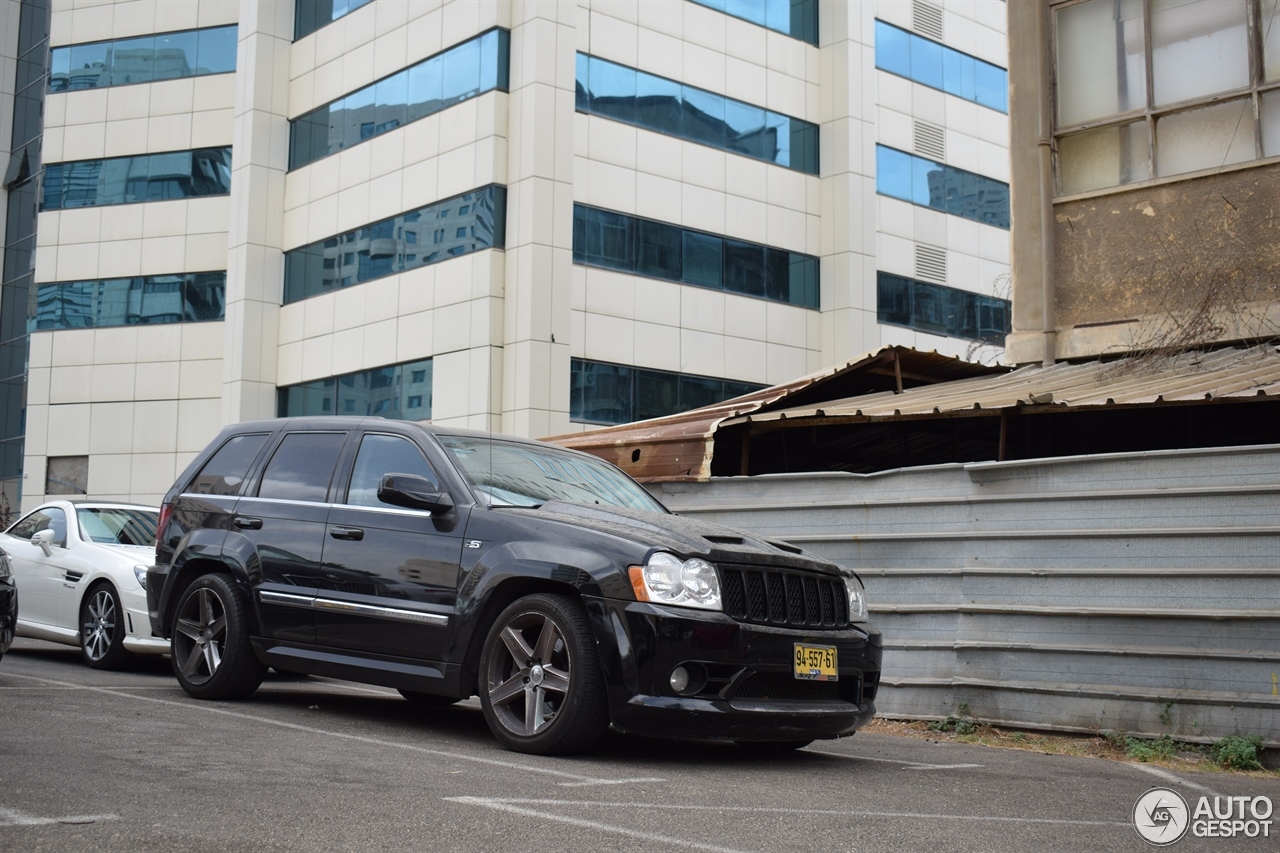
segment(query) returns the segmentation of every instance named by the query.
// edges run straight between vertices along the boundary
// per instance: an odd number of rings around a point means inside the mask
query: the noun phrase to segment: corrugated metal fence
[[[874,622],[885,635],[884,675],[877,705],[883,716],[934,719],[956,713],[962,703],[981,720],[1019,727],[1076,730],[1105,729],[1201,741],[1230,734],[1261,734],[1274,745],[1280,737],[1280,445],[947,465],[862,475],[831,473],[724,478],[705,483],[665,483],[650,487],[672,510],[785,539],[857,570],[866,583]]]

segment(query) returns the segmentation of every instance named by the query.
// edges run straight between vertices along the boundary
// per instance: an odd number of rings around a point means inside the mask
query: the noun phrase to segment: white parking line
[[[0,826],[34,826],[56,824],[87,824],[118,819],[118,815],[113,814],[95,815],[77,815],[45,818],[33,816],[16,810],[0,807]]]
[[[679,811],[743,812],[765,814],[826,815],[855,817],[888,818],[1019,823],[1108,827],[1131,827],[1132,823],[1119,821],[1099,821],[962,814],[935,814],[900,812],[887,812],[754,806],[733,806],[662,803],[641,803],[514,798],[452,797],[445,800],[497,808],[530,805],[600,808],[619,808],[637,811]],[[536,813],[541,817],[561,817]]]
[[[806,748],[802,752],[850,760],[875,762],[902,765],[902,769],[911,770],[939,770],[973,768],[978,768],[984,765],[972,763],[944,764],[932,764],[863,756],[846,753],[842,753]]]
[[[1134,768],[1156,776],[1166,781],[1178,784],[1215,796],[1222,796],[1220,793],[1209,788],[1190,781],[1162,769],[1139,763],[1132,765]]]
[[[562,778],[573,784],[621,784],[666,781],[662,778],[648,777],[621,779],[596,778],[592,776],[514,762],[429,748],[406,743],[323,729],[230,710],[199,702],[190,703],[135,695],[121,690],[71,683],[8,672],[7,676],[45,683],[64,688],[74,688],[141,701],[167,705],[275,726],[302,732],[414,752],[454,760]]]
[[[570,817],[522,807],[515,803],[548,803],[570,805],[582,804],[572,801],[512,800],[476,797],[450,797],[446,801],[483,807],[528,817],[558,822],[581,828],[591,829],[652,842],[715,853],[741,853],[734,848],[729,848],[607,824],[596,821]]]

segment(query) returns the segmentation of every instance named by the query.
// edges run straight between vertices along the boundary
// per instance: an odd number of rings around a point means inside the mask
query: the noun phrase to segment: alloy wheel
[[[180,664],[183,676],[192,684],[201,684],[213,677],[221,666],[227,631],[227,620],[225,604],[214,590],[203,586],[184,600],[175,626],[174,647],[176,662]]]
[[[107,589],[103,588],[94,593],[85,605],[82,628],[83,646],[86,655],[92,661],[100,661],[110,652],[115,635],[117,620],[117,610],[114,597]]]
[[[502,646],[491,650],[486,678],[488,698],[498,722],[513,734],[525,737],[536,735],[552,724],[568,699],[573,677],[573,663],[562,627],[548,614],[537,612],[524,612],[511,617],[498,636]]]

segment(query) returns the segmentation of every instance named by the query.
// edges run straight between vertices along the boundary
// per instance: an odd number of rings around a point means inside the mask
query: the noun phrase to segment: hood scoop
[[[803,554],[803,549],[792,544],[777,540],[764,540],[774,547],[786,552],[796,554]]]
[[[716,534],[704,534],[702,538],[709,542],[716,544],[736,545],[740,545],[744,544],[744,538],[740,536]]]

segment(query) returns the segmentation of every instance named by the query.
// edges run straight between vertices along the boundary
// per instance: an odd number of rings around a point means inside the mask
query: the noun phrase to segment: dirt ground
[[[877,718],[859,731],[870,733],[908,737],[933,741],[963,743],[1052,754],[1094,757],[1117,761],[1149,763],[1176,771],[1226,772],[1248,776],[1280,777],[1280,750],[1264,750],[1258,759],[1265,769],[1240,770],[1211,759],[1211,748],[1206,745],[1132,738],[1119,733],[1101,731],[1089,734],[1052,733],[1010,729],[987,725],[975,720],[967,720],[968,726],[953,718],[945,723]]]

